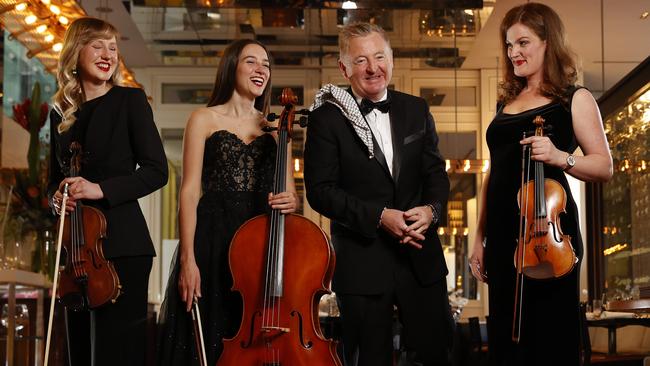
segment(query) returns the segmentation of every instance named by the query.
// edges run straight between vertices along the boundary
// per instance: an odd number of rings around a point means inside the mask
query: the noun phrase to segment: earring
[[[77,76],[78,73],[76,68],[74,68],[73,70],[72,68],[72,72],[71,70],[72,75]]]

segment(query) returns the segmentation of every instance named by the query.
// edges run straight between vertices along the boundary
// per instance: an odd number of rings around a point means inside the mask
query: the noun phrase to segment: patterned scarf
[[[374,151],[372,134],[371,130],[361,112],[357,103],[352,95],[343,89],[331,84],[325,84],[318,92],[313,103],[308,109],[312,111],[328,102],[336,106],[341,112],[350,122],[355,131],[364,144],[368,149],[369,159],[374,158]]]

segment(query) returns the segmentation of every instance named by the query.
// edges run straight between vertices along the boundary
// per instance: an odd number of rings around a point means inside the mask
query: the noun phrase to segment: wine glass
[[[594,299],[592,308],[593,314],[596,319],[600,318],[601,315],[603,310],[603,303],[601,299]]]
[[[15,326],[14,333],[16,337],[22,337],[29,329],[29,313],[28,308],[26,304],[16,304],[15,309]],[[9,323],[8,318],[8,304],[4,304],[2,307],[0,319],[0,325],[4,328],[2,333],[6,333],[6,329]]]

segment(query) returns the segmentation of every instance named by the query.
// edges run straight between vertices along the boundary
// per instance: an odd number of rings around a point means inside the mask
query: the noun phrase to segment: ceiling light
[[[53,14],[58,15],[62,12],[61,11],[59,7],[55,5],[50,5],[49,9]]]
[[[28,24],[32,24],[36,22],[37,21],[37,17],[35,15],[31,14],[24,18],[25,23]]]
[[[60,16],[59,18],[59,22],[63,25],[67,25],[69,22],[68,18],[67,18],[64,16]]]
[[[44,38],[45,41],[49,43],[53,41],[54,40],[54,36],[51,34],[47,34]]]
[[[221,19],[221,15],[218,11],[214,10],[212,10],[207,12],[207,17],[214,20],[219,20]]]
[[[490,161],[486,159],[484,161],[483,159],[483,164],[481,170],[484,174],[485,173],[489,170]]]
[[[348,10],[357,9],[357,5],[356,2],[347,0],[349,1],[344,1],[342,4],[342,9]]]
[[[41,33],[45,32],[47,29],[47,25],[43,24],[41,25],[40,25],[36,28],[36,32]]]
[[[51,0],[41,0],[42,3],[46,5],[49,5],[51,2]]]
[[[60,52],[61,51],[63,46],[61,42],[57,43],[52,46],[52,50],[56,52]]]
[[[20,3],[15,6],[15,10],[20,11],[24,11],[27,7],[27,3]]]

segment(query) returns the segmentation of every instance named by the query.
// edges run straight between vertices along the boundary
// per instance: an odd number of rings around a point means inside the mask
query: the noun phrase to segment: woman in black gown
[[[606,181],[612,176],[612,162],[597,105],[593,97],[586,89],[576,86],[576,66],[574,58],[566,45],[563,25],[558,15],[548,6],[536,3],[528,3],[509,10],[501,24],[501,32],[505,73],[497,113],[489,127],[486,136],[491,158],[491,167],[482,189],[482,202],[477,233],[470,260],[471,273],[479,280],[487,282],[489,287],[489,359],[491,365],[579,365],[579,262],[571,272],[560,279],[543,281],[525,279],[521,338],[519,344],[512,342],[512,335],[515,283],[514,253],[517,245],[519,213],[517,194],[521,181],[521,153],[523,145],[532,145],[532,160],[543,162],[545,176],[559,182],[568,194],[566,214],[559,216],[563,233],[569,235],[577,257],[581,260],[583,251],[578,220],[578,212],[566,179],[565,173],[584,181]],[[534,129],[533,119],[539,115],[545,119],[545,125],[552,126],[550,137],[530,137],[522,139],[523,133]],[[577,147],[581,148],[583,156],[572,155]]]
[[[276,154],[276,135],[262,133],[261,129],[265,124],[264,113],[268,112],[270,92],[270,65],[268,53],[263,45],[253,40],[238,40],[227,47],[219,65],[212,97],[207,107],[194,111],[189,120],[185,132],[183,158],[183,174],[180,193],[180,243],[173,263],[165,300],[161,309],[160,323],[162,329],[159,347],[159,365],[198,365],[198,358],[189,311],[194,297],[199,299],[208,365],[215,365],[223,349],[222,339],[234,336],[241,322],[242,304],[239,294],[231,291],[232,279],[228,263],[228,254],[230,242],[236,230],[248,219],[267,212],[270,207],[289,213],[295,211],[298,201],[290,168],[286,179],[288,191],[272,196],[274,169]]]

